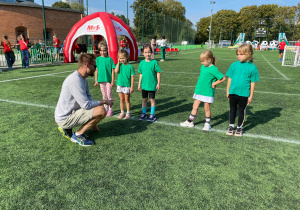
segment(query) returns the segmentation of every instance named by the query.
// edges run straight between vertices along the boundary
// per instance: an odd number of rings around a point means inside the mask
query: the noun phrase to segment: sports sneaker
[[[71,139],[72,142],[77,143],[82,146],[90,146],[95,143],[94,142],[94,141],[91,140],[87,138],[88,137],[84,134],[82,134],[78,136],[75,135],[75,132],[74,132]]]
[[[193,122],[189,122],[187,119],[185,122],[181,123],[180,122],[180,126],[185,127],[194,127],[194,123]]]
[[[148,122],[152,122],[156,121],[156,119],[155,115],[150,114],[149,119],[148,117]]]
[[[127,113],[124,119],[130,119],[131,117],[131,115]]]
[[[229,126],[227,131],[226,134],[229,135],[233,135],[234,133],[234,128],[231,126]]]
[[[205,131],[209,131],[211,128],[211,127],[210,123],[205,123],[203,129],[201,130]]]
[[[243,132],[242,128],[237,128],[237,129],[234,135],[237,136],[243,136]]]
[[[282,61],[282,59],[279,59],[279,61]]]
[[[58,129],[62,134],[63,136],[69,140],[71,139],[72,135],[72,129],[64,129],[60,127],[58,127]]]
[[[106,117],[110,117],[113,116],[113,111],[112,110],[108,110],[107,113]]]
[[[139,120],[143,120],[147,119],[147,115],[144,113],[142,113],[141,118],[140,116]]]
[[[122,119],[125,115],[124,111],[122,114],[122,111],[118,117],[120,119]]]

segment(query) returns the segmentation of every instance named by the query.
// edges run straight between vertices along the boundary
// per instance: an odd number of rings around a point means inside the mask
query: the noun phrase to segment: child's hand
[[[156,89],[159,90],[160,90],[160,84],[157,84]]]
[[[94,86],[96,86],[94,87],[98,86],[98,82],[95,82]]]
[[[212,83],[212,88],[215,89],[216,87],[217,86]]]
[[[139,83],[138,88],[138,90],[141,91],[141,85]]]
[[[229,101],[229,92],[227,92],[227,97]]]
[[[134,91],[134,89],[132,88],[130,88],[130,93],[133,93]]]
[[[247,105],[249,105],[252,101],[252,97],[248,97],[248,100]]]
[[[114,87],[114,82],[111,82],[111,87]]]

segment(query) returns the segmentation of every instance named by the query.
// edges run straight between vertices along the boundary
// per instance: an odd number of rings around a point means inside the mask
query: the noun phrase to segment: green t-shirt
[[[107,82],[111,83],[112,77],[112,69],[116,68],[112,58],[110,57],[102,57],[100,56],[96,58],[96,64],[98,72],[97,82]]]
[[[195,94],[211,97],[214,97],[215,93],[215,89],[212,88],[212,83],[218,80],[221,80],[224,76],[218,69],[218,68],[213,65],[209,67],[205,67],[203,64],[200,69],[200,74],[195,90]]]
[[[250,84],[253,82],[259,81],[259,76],[257,68],[252,62],[245,62],[243,63],[239,61],[236,61],[230,66],[226,74],[230,79],[231,77],[231,82],[229,92],[229,94],[235,94],[239,96],[248,97],[250,96]]]
[[[139,64],[139,68],[138,71],[141,75],[142,73],[141,85],[141,89],[148,91],[156,91],[157,81],[157,73],[160,72],[161,72],[161,70],[158,64],[157,60],[152,60],[148,62],[144,60]]]
[[[131,76],[133,76],[135,75],[135,71],[133,66],[130,64],[125,65],[121,63],[120,62],[118,78],[117,80],[117,84],[118,86],[127,87],[131,87]]]

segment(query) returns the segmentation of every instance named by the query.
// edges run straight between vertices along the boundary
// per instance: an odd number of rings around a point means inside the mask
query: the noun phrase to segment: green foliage
[[[85,8],[83,5],[76,2],[74,2],[70,4],[71,9],[79,11],[82,13],[84,13],[86,9]]]
[[[155,0],[137,0],[130,6],[133,10],[135,16],[133,21],[134,25],[134,33],[137,39],[143,42],[148,42],[154,35],[160,38],[163,36],[165,36],[169,43],[176,43],[180,42],[184,40],[190,43],[194,43],[195,31],[193,25],[190,21],[185,18],[185,8],[182,3],[177,1],[171,0],[165,0],[161,1]]]
[[[62,8],[71,9],[71,6],[67,3],[60,1],[54,3],[53,2],[52,7]]]
[[[266,40],[269,41],[277,38],[279,32],[285,32],[288,40],[295,40],[296,36],[300,35],[299,31],[299,27],[294,23],[299,21],[299,12],[300,4],[297,6],[288,6],[280,7],[275,4],[269,4],[258,6],[254,5],[241,8],[239,12],[236,12],[232,10],[221,10],[213,15],[211,39],[216,42],[220,39],[234,40],[236,35],[240,33],[246,33],[246,40],[254,40],[256,31],[259,28],[263,28],[266,30],[267,34]],[[197,40],[204,42],[208,40],[208,33],[205,33],[205,30],[208,29],[209,24],[207,20],[211,17],[201,18],[197,25]]]

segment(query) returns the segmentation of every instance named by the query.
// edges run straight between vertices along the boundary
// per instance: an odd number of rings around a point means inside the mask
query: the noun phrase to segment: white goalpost
[[[283,55],[282,66],[288,66],[295,67],[300,66],[300,47],[298,46],[285,46],[284,52]]]

